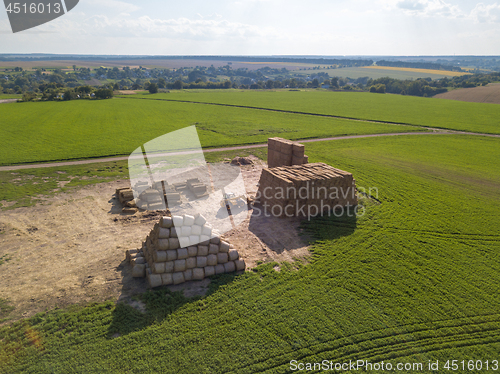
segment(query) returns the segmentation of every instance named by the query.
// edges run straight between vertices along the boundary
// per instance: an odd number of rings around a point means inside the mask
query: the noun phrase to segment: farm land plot
[[[368,199],[361,199],[366,214],[360,216],[320,217],[302,223],[302,228],[310,237],[312,255],[310,264],[269,262],[258,266],[242,275],[214,277],[208,295],[189,300],[172,291],[161,289],[138,296],[146,308],[144,314],[130,305],[107,303],[65,310],[48,311],[0,329],[0,371],[46,373],[67,371],[69,367],[83,372],[110,371],[190,372],[285,373],[290,371],[290,361],[314,362],[326,359],[338,362],[361,359],[377,362],[424,362],[451,358],[485,360],[500,349],[500,228],[498,224],[500,204],[499,139],[459,135],[439,135],[425,138],[406,136],[309,143],[306,148],[311,162],[324,162],[353,173],[359,187],[379,189]]]

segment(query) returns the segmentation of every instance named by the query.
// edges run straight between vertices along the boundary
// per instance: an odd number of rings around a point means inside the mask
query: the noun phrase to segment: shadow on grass
[[[357,226],[357,218],[355,208],[350,208],[342,211],[328,212],[331,214],[326,213],[322,216],[313,217],[309,220],[303,220],[301,223],[301,227],[305,235],[309,237],[310,244],[312,244],[316,241],[328,240],[332,240],[353,234]]]

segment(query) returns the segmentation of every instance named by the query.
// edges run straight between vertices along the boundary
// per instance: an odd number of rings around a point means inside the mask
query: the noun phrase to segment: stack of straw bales
[[[179,284],[191,280],[200,280],[215,274],[228,273],[245,269],[245,262],[240,258],[237,250],[220,236],[206,221],[204,217],[200,215],[195,216],[185,215],[181,216],[164,217],[154,226],[140,250],[127,250],[127,258],[133,265],[133,277],[146,277],[150,287],[157,287],[163,285]]]
[[[268,139],[268,164],[269,168],[287,166],[307,164],[308,162],[308,156],[304,155],[305,149],[304,145],[285,139],[277,137]]]

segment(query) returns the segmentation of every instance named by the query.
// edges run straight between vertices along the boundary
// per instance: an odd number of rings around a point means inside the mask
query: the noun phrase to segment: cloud
[[[129,13],[134,12],[141,9],[139,6],[122,1],[116,0],[87,0],[87,3],[97,8],[102,7],[113,9],[117,13]]]
[[[496,3],[488,5],[482,4],[484,3],[479,3],[471,12],[471,17],[475,22],[480,23],[500,23],[500,5]]]
[[[446,2],[443,0],[398,0],[394,7],[410,15],[418,15],[430,17],[461,18],[465,16],[459,7]]]

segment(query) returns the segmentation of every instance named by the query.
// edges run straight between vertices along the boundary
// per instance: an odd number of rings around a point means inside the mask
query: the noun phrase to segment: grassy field
[[[229,275],[214,277],[210,293],[202,298],[193,299],[162,289],[139,296],[146,304],[147,312],[143,314],[123,304],[107,303],[47,312],[0,329],[0,372],[17,373],[115,372],[210,373],[291,373],[289,361],[316,362],[326,359],[337,362],[361,359],[373,362],[427,362],[431,360],[484,360],[498,359],[500,348],[500,228],[498,224],[500,204],[499,139],[450,135],[431,137],[409,137],[357,139],[307,144],[307,152],[312,162],[322,161],[353,173],[359,187],[377,187],[379,200],[363,199],[366,214],[360,217],[318,218],[304,223],[302,228],[313,237],[311,264],[281,264],[281,272],[274,271],[275,263],[264,264],[240,276]]]
[[[306,76],[312,75],[319,72],[324,72],[328,73],[330,77],[339,77],[357,79],[357,78],[368,77],[374,79],[386,77],[397,79],[412,79],[425,78],[440,79],[449,75],[445,72],[432,70],[426,71],[417,71],[395,70],[383,70],[370,67],[347,67],[345,68],[330,69],[324,68],[313,70],[293,70],[293,74],[300,74]]]
[[[471,73],[441,70],[426,69],[410,68],[399,67],[379,66],[371,66],[369,67],[363,67],[363,69],[368,70],[378,70],[389,71],[404,72],[413,73],[428,74],[439,75],[447,77],[452,77],[466,75]]]
[[[11,99],[21,99],[22,97],[22,95],[20,94],[0,94],[0,100]]]
[[[369,123],[324,117],[274,112],[259,110],[151,100],[121,99],[99,101],[39,102],[0,105],[0,116],[2,120],[0,135],[4,142],[0,152],[0,165],[58,160],[77,159],[116,155],[127,155],[146,142],[166,133],[191,125],[196,125],[203,148],[257,143],[266,143],[268,137],[279,136],[291,139],[299,139],[342,135],[418,131],[422,129],[408,127]]]
[[[234,90],[202,91],[183,90],[162,94],[143,96],[150,98],[218,103],[236,105],[332,115],[353,118],[404,123],[448,129],[496,134],[500,134],[500,124],[497,120],[500,116],[500,106],[488,104],[460,102],[456,101],[434,100],[430,98],[361,92],[295,91],[282,90],[274,91]],[[139,96],[127,96],[132,99]]]

